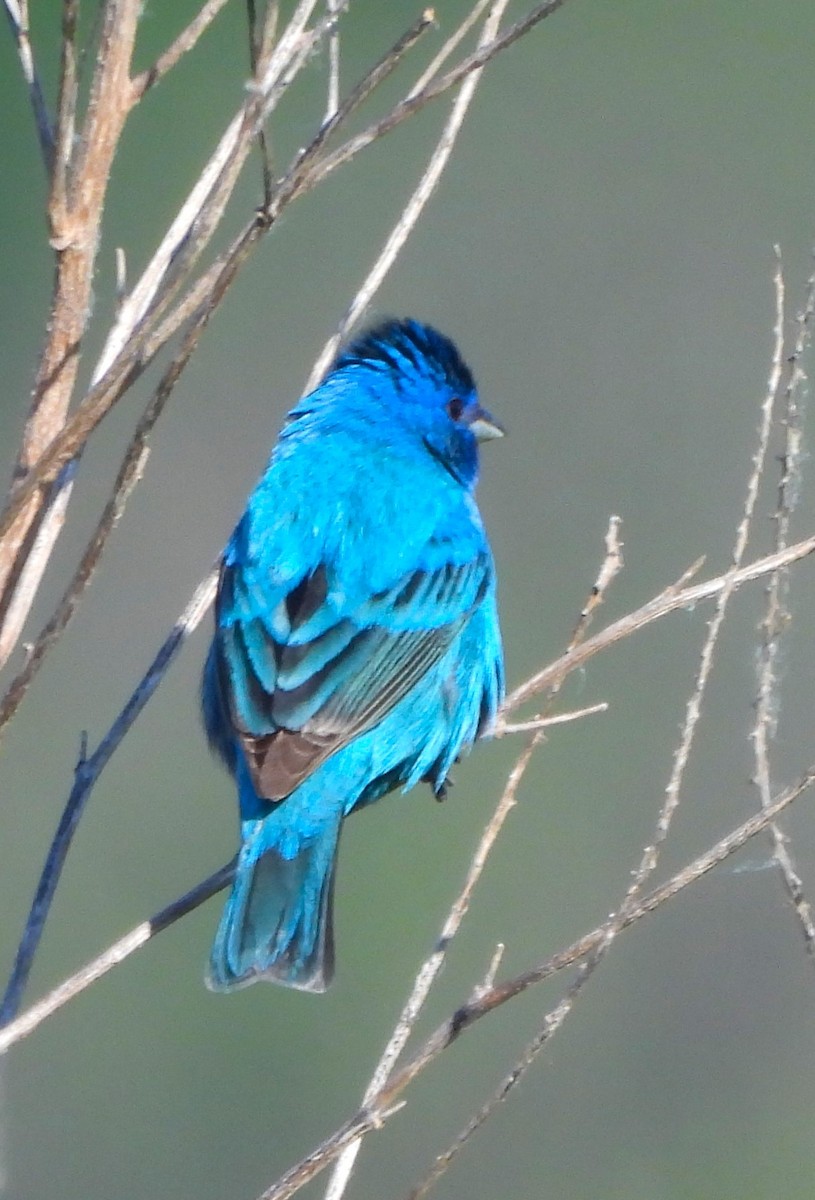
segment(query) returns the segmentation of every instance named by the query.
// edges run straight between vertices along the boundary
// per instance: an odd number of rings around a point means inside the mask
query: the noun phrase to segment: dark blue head
[[[358,384],[365,382],[365,392],[386,407],[388,418],[422,441],[427,449],[456,478],[469,487],[477,476],[477,442],[503,436],[503,429],[479,403],[474,379],[453,342],[430,326],[408,319],[386,321],[370,330],[347,346],[338,357],[331,373],[337,380],[350,373]]]

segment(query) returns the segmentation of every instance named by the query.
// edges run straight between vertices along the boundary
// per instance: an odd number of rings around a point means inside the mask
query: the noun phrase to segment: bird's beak
[[[477,405],[469,417],[467,423],[478,442],[502,438],[506,432],[503,426],[486,410]]]

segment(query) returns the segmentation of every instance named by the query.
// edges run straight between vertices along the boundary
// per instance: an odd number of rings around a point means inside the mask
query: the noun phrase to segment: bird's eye
[[[446,410],[448,414],[453,421],[458,421],[461,417],[465,406],[463,400],[458,397],[454,397],[447,403]]]

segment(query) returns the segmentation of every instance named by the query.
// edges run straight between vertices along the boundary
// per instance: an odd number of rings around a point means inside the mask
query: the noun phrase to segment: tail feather
[[[232,991],[263,978],[305,991],[324,992],[334,973],[333,890],[339,826],[332,824],[318,839],[302,847],[295,856],[287,859],[273,842],[266,821],[261,821],[241,847],[232,891],[226,903],[211,954],[207,983],[213,991]]]

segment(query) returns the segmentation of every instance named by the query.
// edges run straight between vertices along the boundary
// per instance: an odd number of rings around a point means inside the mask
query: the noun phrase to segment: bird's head
[[[430,326],[409,319],[387,321],[373,328],[347,346],[338,357],[332,373],[339,377],[353,376],[375,404],[382,417],[421,440],[428,452],[465,486],[472,486],[477,478],[478,461],[477,446],[479,442],[504,436],[504,429],[479,402],[475,381],[453,342]]]

